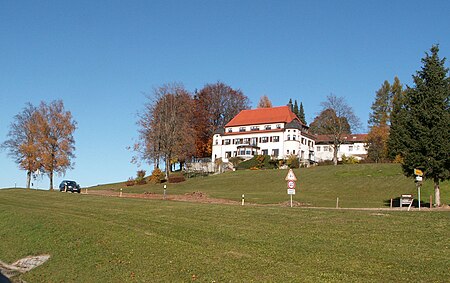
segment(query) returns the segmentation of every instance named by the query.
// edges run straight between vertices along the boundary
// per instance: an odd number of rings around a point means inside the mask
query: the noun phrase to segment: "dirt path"
[[[218,204],[241,205],[241,201],[226,200],[228,199],[210,198],[207,194],[200,192],[194,192],[181,195],[177,195],[171,194],[166,196],[166,200],[192,202]],[[387,207],[373,208],[353,208],[319,207],[314,207],[307,203],[302,203],[294,201],[293,204],[294,207],[300,207],[312,209],[348,210],[384,211],[407,211],[407,207],[400,208],[398,207],[391,208]],[[164,196],[162,194],[148,193],[141,194],[123,193],[121,197],[128,198],[163,200]],[[112,190],[89,190],[87,194],[92,195],[115,197],[120,197],[120,193]],[[245,205],[258,206],[290,206],[290,202],[286,201],[278,204],[258,204],[245,202]],[[434,208],[422,207],[420,211],[450,211],[450,206],[445,206],[440,208]],[[410,211],[418,211],[418,208],[412,207]],[[82,193],[86,195],[86,192]]]
[[[175,194],[166,195],[166,200],[181,201],[194,202],[205,203],[228,204],[237,205],[241,202],[224,199],[210,198],[205,193],[199,192],[195,192],[182,195],[173,195]],[[150,199],[159,200],[163,200],[164,196],[161,194],[148,193],[140,194],[126,193],[122,193],[122,197],[129,198]],[[88,195],[95,195],[115,197],[120,197],[120,193],[116,191],[108,190],[92,190],[88,191]],[[82,193],[85,194],[85,192]]]

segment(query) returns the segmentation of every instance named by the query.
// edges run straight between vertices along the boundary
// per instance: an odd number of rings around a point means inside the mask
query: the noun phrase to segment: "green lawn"
[[[401,171],[400,164],[362,164],[360,165],[323,166],[295,169],[294,171],[298,179],[297,190],[294,200],[314,206],[327,207],[334,207],[336,203],[336,198],[339,197],[339,203],[341,207],[389,207],[391,197],[395,199],[406,193],[410,193],[417,197],[417,191],[413,180],[404,176]],[[280,203],[288,200],[287,190],[285,178],[288,170],[261,170],[257,171],[243,170],[206,177],[200,177],[189,179],[185,183],[173,184],[168,184],[168,193],[181,194],[197,191],[207,193],[210,197],[223,198],[239,201],[244,193],[247,202],[266,204]],[[163,185],[146,185],[127,187],[123,183],[94,187],[90,189],[112,189],[117,191],[122,187],[124,192],[142,193],[146,192],[163,193]],[[425,180],[421,193],[421,199],[424,205],[428,206],[430,194],[434,196],[433,182]],[[450,181],[441,183],[441,203],[450,204]]]
[[[198,282],[381,282],[412,280],[419,282],[447,282],[450,277],[449,258],[450,212],[434,211],[358,211],[294,208],[275,206],[250,206],[205,204],[105,197],[44,191],[0,190],[0,260],[10,263],[27,255],[50,254],[52,258],[46,263],[21,277],[28,282],[191,282],[194,278]],[[308,184],[307,177],[315,174],[313,170],[301,170],[299,178]],[[229,175],[239,181],[247,172],[237,172]],[[332,174],[345,177],[348,172],[336,170]],[[273,171],[282,177],[286,171]],[[225,189],[216,196],[227,196]],[[319,187],[312,187],[304,191],[317,189],[326,190]],[[204,178],[209,181],[223,177]]]

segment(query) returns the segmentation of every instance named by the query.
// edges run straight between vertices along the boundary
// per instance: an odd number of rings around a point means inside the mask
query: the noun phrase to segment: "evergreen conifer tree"
[[[297,115],[298,117],[299,110],[297,100],[295,100],[294,103],[293,109],[293,113]]]
[[[424,177],[432,179],[434,183],[435,193],[435,206],[441,206],[439,182],[450,179],[450,81],[448,75],[448,68],[444,67],[445,58],[441,60],[438,55],[439,47],[434,45],[422,60],[423,66],[413,77],[415,86],[407,89],[404,95],[399,98],[394,99],[394,106],[391,133],[389,143],[391,154],[399,155],[403,158],[402,166],[405,176],[412,176],[415,168],[421,169],[424,173]]]
[[[305,117],[304,108],[302,102],[300,102],[300,106],[299,110],[298,115],[297,115],[301,122],[306,125],[307,124],[306,121]]]

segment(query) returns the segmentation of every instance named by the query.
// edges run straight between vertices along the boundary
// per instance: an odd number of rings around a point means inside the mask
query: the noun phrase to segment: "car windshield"
[[[63,183],[69,186],[76,186],[76,182],[74,181],[64,181]]]

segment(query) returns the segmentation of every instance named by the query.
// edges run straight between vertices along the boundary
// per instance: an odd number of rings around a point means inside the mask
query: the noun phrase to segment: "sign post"
[[[287,192],[290,196],[290,207],[293,207],[293,197],[291,196],[295,195],[295,189],[296,185],[295,181],[297,181],[297,179],[292,169],[290,169],[285,179],[287,181],[287,185],[288,189]]]
[[[421,195],[420,190],[423,178],[423,172],[419,169],[414,169],[414,174],[416,175],[415,180],[417,186],[418,194],[418,208],[420,212],[421,206]]]

